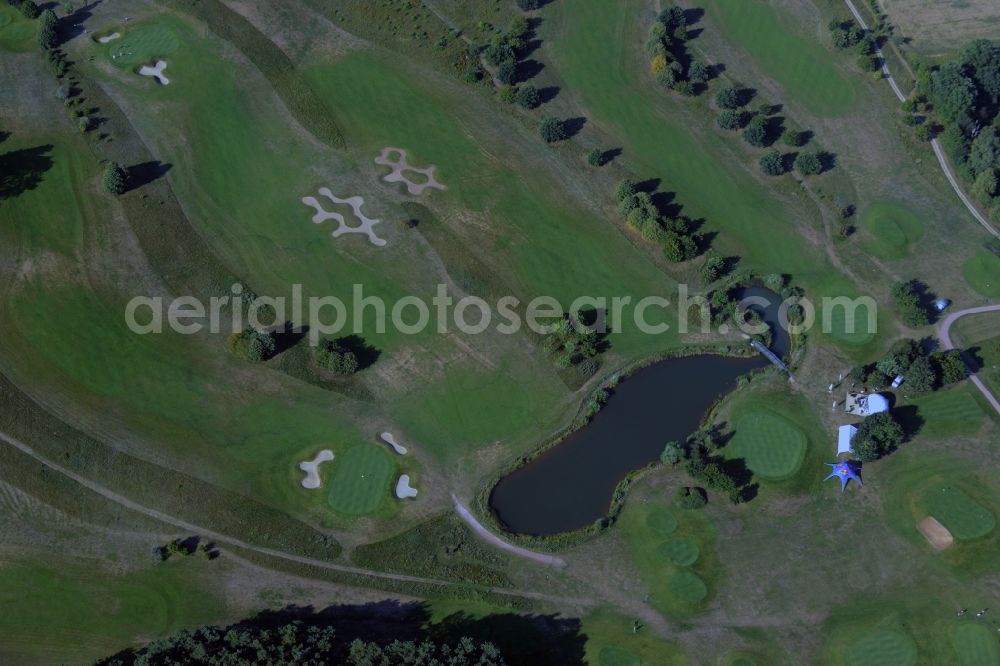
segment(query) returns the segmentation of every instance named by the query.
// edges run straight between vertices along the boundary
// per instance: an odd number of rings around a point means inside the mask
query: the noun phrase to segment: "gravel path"
[[[452,495],[456,511],[463,520],[483,539],[496,547],[518,556],[555,567],[563,567],[567,564],[561,558],[551,555],[536,552],[511,544],[490,532],[475,518],[469,510],[456,496]]]
[[[995,237],[1000,239],[1000,232],[986,219],[969,199],[962,190],[937,139],[933,138],[930,142],[940,166],[950,184],[964,205],[985,230]],[[902,92],[888,67],[885,59],[880,49],[876,47],[876,54],[882,62],[882,69],[884,77],[889,83],[895,95],[901,103],[907,99]],[[844,0],[847,6],[861,27],[867,31],[868,27],[852,0]]]
[[[938,324],[937,333],[945,349],[951,350],[955,348],[950,336],[950,326],[958,319],[966,315],[993,312],[1000,312],[1000,304],[971,308],[951,313]],[[1000,415],[1000,403],[977,375],[970,370],[970,380],[986,398],[996,411]]]

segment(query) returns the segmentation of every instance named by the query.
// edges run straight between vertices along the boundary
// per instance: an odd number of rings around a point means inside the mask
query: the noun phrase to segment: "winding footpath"
[[[986,219],[969,199],[962,190],[950,166],[937,138],[932,138],[930,142],[940,166],[951,186],[961,201],[981,226],[994,237],[1000,239],[1000,232]],[[888,82],[899,101],[904,102],[907,98],[902,92],[888,67],[887,62],[880,48],[876,47],[875,53],[882,63],[883,76]],[[868,27],[852,0],[844,1],[863,30],[868,31]]]
[[[950,350],[955,348],[950,336],[950,326],[958,319],[967,315],[991,312],[1000,312],[1000,304],[970,308],[952,313],[939,323],[937,330],[937,334],[945,349]],[[1000,415],[1000,402],[990,391],[981,379],[970,369],[970,379],[996,411]]]
[[[453,493],[452,497],[456,511],[461,518],[465,522],[484,540],[496,547],[511,553],[517,556],[535,561],[544,564],[561,568],[566,565],[565,561],[558,557],[533,551],[511,544],[488,530],[474,517],[469,509]]]
[[[22,452],[47,467],[105,498],[128,509],[185,531],[222,544],[274,558],[326,570],[390,581],[430,585],[438,587],[478,587],[499,595],[535,599],[560,604],[571,604],[590,607],[594,602],[590,600],[561,597],[538,592],[495,587],[487,587],[444,580],[392,573],[333,563],[256,545],[194,524],[140,504],[80,475],[40,454],[30,446],[4,432],[0,432],[0,441]]]

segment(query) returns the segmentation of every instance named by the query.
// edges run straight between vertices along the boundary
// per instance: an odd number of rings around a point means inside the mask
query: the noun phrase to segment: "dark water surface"
[[[665,360],[638,371],[620,384],[606,405],[591,422],[528,464],[500,480],[491,494],[490,505],[507,529],[522,534],[546,535],[579,529],[606,515],[614,489],[628,473],[657,459],[668,441],[683,439],[696,430],[705,412],[715,400],[735,387],[737,377],[768,363],[761,357],[743,359],[711,355],[701,355]]]

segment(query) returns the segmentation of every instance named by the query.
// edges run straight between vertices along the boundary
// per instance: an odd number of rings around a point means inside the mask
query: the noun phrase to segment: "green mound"
[[[828,315],[823,322],[823,331],[836,341],[851,346],[863,346],[875,338],[875,331],[869,329],[869,324],[877,321],[874,311],[867,305],[862,304],[855,308],[838,306],[830,307]]]
[[[698,546],[693,542],[687,539],[681,538],[674,538],[662,543],[659,547],[659,552],[670,561],[674,564],[680,566],[690,566],[696,562],[700,554]]]
[[[745,459],[748,467],[759,477],[766,480],[782,480],[793,476],[799,469],[803,461],[807,446],[807,439],[805,433],[793,423],[780,415],[768,412],[755,412],[745,416],[737,422],[733,446],[734,455]]]
[[[960,489],[950,486],[929,489],[923,497],[926,511],[945,526],[957,540],[970,540],[986,536],[996,528],[996,518],[991,511],[974,501]]]
[[[701,601],[706,597],[708,592],[707,587],[701,578],[694,574],[686,571],[682,571],[673,575],[670,581],[670,590],[679,600],[689,603],[697,603]]]
[[[155,23],[151,23],[128,31],[120,38],[109,43],[108,56],[116,66],[127,68],[151,62],[159,57],[165,56],[177,50],[180,45],[180,41],[172,31],[165,26]]]
[[[664,536],[672,534],[677,529],[678,525],[676,518],[671,513],[660,510],[654,510],[647,515],[646,523],[650,530]]]
[[[13,17],[9,11],[2,11],[0,14],[0,28],[5,27],[13,21]]]
[[[912,638],[900,631],[888,629],[876,629],[863,637],[849,649],[846,655],[846,663],[850,666],[910,666],[917,663],[917,648]]]
[[[962,274],[967,283],[977,292],[987,297],[996,298],[1000,297],[1000,257],[986,250],[982,250],[962,265]]]
[[[341,513],[356,515],[367,514],[376,510],[387,496],[394,470],[394,466],[388,454],[379,447],[367,444],[352,448],[337,456],[333,462],[334,470],[329,483],[328,503],[331,508]]]
[[[956,658],[959,666],[995,666],[1000,663],[1000,650],[995,632],[983,625],[967,622],[956,627],[953,633],[953,645]]]
[[[876,203],[865,210],[861,218],[861,226],[871,234],[873,238],[862,243],[865,249],[875,256],[885,259],[896,259],[907,255],[912,244],[920,240],[923,235],[923,222],[915,212],[904,206],[893,203]]]
[[[639,658],[631,652],[623,648],[611,646],[607,646],[602,648],[599,654],[599,662],[600,666],[641,666],[641,662]]]
[[[0,12],[0,48],[7,50],[24,50],[32,46],[32,42],[36,29],[34,21],[30,21],[15,13],[9,8],[4,8],[9,11]]]
[[[970,433],[978,431],[986,415],[976,399],[963,387],[958,389],[937,392],[914,399],[913,404],[917,407],[919,416],[926,422],[922,429],[925,434],[943,434]]]

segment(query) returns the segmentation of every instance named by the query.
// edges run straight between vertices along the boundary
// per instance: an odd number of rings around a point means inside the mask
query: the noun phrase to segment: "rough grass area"
[[[969,621],[962,623],[955,627],[952,634],[955,656],[959,666],[989,666],[1000,664],[1000,646],[998,646],[997,632],[992,630],[989,626]]]
[[[850,111],[854,102],[854,89],[844,74],[833,65],[833,55],[820,41],[803,33],[790,23],[787,18],[765,3],[749,2],[742,0],[720,0],[705,4],[708,14],[725,32],[728,38],[746,49],[765,73],[783,86],[788,97],[802,104],[815,114],[838,115]]]
[[[175,52],[181,45],[180,41],[176,34],[165,25],[157,22],[152,22],[130,28],[118,39],[114,40],[106,45],[107,55],[113,64],[121,68],[128,68],[147,63]]]
[[[583,617],[582,633],[586,635],[585,662],[593,666],[683,666],[691,663],[678,645],[658,639],[651,630],[643,629],[633,634],[633,618],[625,617],[607,609],[598,609]]]
[[[995,515],[987,508],[974,501],[960,489],[952,486],[928,488],[924,493],[923,500],[927,512],[944,525],[958,541],[967,541],[983,537],[991,533],[996,527]]]
[[[338,512],[351,515],[363,515],[375,512],[388,497],[395,466],[388,453],[376,445],[363,444],[353,447],[342,453],[331,463],[334,469],[329,481],[328,503],[331,508]]]
[[[359,565],[377,568],[382,570],[441,579],[452,579],[492,587],[506,587],[511,584],[505,572],[508,557],[502,552],[491,547],[471,533],[468,527],[455,516],[450,514],[422,523],[398,535],[385,540],[357,547],[352,554],[352,560]]]
[[[807,437],[801,429],[789,420],[775,413],[763,411],[745,415],[737,422],[732,446],[735,455],[744,458],[748,467],[761,479],[775,481],[790,478],[800,469],[807,449]]]
[[[942,60],[963,47],[970,41],[980,38],[995,39],[1000,29],[1000,6],[993,0],[883,0],[882,5],[889,16],[890,23],[898,27],[901,35],[910,39],[909,47],[915,49],[921,56]]]
[[[962,266],[962,274],[967,283],[977,292],[990,298],[1000,298],[1000,257],[986,250],[980,250],[976,255],[966,261]]]
[[[899,259],[910,253],[913,244],[923,237],[923,221],[916,213],[903,205],[887,202],[878,202],[865,209],[861,216],[861,226],[872,237],[862,242],[865,249],[877,257],[885,259]]]

